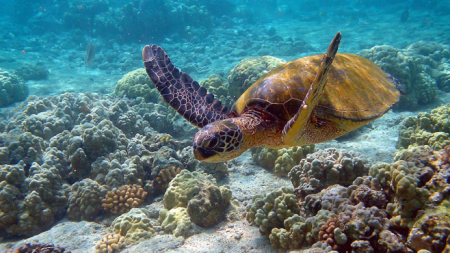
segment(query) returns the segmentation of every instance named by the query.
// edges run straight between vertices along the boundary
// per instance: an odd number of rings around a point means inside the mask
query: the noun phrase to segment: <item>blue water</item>
[[[15,74],[22,73],[33,66],[29,79],[23,80],[29,94],[11,102],[0,103],[0,142],[0,169],[26,159],[23,168],[26,178],[33,163],[44,164],[48,156],[50,139],[66,130],[70,132],[83,124],[99,125],[102,119],[111,120],[120,133],[114,133],[115,139],[125,138],[124,147],[95,154],[88,152],[84,161],[89,168],[98,159],[113,159],[128,151],[126,143],[138,143],[136,133],[145,136],[147,127],[174,136],[181,144],[166,145],[180,152],[187,146],[196,130],[162,103],[153,101],[150,106],[140,99],[123,99],[123,104],[112,94],[118,81],[126,74],[142,67],[142,48],[149,44],[157,44],[164,48],[176,66],[199,82],[214,74],[221,76],[225,83],[232,69],[244,58],[270,55],[288,61],[309,55],[324,53],[336,32],[342,32],[341,52],[357,54],[377,46],[388,45],[401,50],[420,41],[428,43],[416,53],[435,59],[440,67],[426,61],[420,62],[433,79],[435,96],[431,99],[416,101],[409,106],[405,101],[399,109],[411,114],[430,109],[446,102],[450,91],[450,0],[411,0],[407,1],[337,0],[310,1],[302,0],[131,0],[105,0],[101,1],[87,0],[0,0],[0,70]],[[13,233],[0,223],[0,242],[27,238],[37,233]],[[65,156],[58,168],[69,173],[73,168],[67,144],[62,141],[57,146]],[[90,176],[87,172],[81,176],[61,178],[59,190],[69,197],[69,190],[60,190]],[[45,108],[37,123],[27,113],[22,114],[30,104],[38,106],[47,103]],[[65,217],[67,205],[63,205],[48,224],[38,224],[40,233]],[[42,118],[58,115],[61,110],[66,114],[69,106],[72,114],[66,122],[59,116],[45,122]],[[87,60],[90,42],[95,48],[95,59]],[[28,149],[39,145],[43,147],[34,158]],[[433,50],[426,52],[434,44],[444,49],[433,56]],[[59,125],[50,132],[43,133],[45,124]],[[11,143],[20,143],[25,151],[12,150]],[[102,107],[94,113],[82,110],[87,103],[89,108]],[[105,217],[101,212],[91,220],[99,221]],[[142,117],[141,125],[128,119]],[[21,188],[22,198],[29,193],[29,189]],[[145,179],[151,178],[151,169],[147,169]],[[227,101],[230,105],[236,97],[229,97]],[[32,137],[22,137],[29,131]],[[44,144],[36,144],[35,137]],[[87,149],[81,143],[79,149]],[[21,105],[28,95],[29,100]],[[96,94],[81,95],[87,92]]]

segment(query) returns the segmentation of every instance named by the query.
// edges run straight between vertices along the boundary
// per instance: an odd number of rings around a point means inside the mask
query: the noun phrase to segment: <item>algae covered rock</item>
[[[246,58],[242,60],[230,71],[230,75],[228,77],[229,88],[228,89],[229,95],[235,98],[240,97],[243,92],[256,81],[269,72],[273,69],[287,62],[281,59],[270,56],[263,56],[261,57],[256,57]]]
[[[0,70],[0,107],[6,106],[16,102],[22,101],[26,99],[28,95],[28,87],[25,83],[22,78],[1,69]]]

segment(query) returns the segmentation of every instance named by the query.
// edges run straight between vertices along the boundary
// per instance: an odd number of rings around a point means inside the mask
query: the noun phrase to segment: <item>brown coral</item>
[[[118,188],[119,189],[114,189],[108,192],[103,200],[102,199],[103,204],[102,205],[105,210],[113,214],[121,214],[126,212],[133,208],[139,206],[144,200],[147,194],[141,186],[134,184],[132,185],[124,185]]]
[[[95,249],[97,253],[112,253],[124,247],[125,245],[124,243],[125,237],[118,234],[105,234],[102,239],[96,244]]]
[[[335,250],[339,249],[338,248],[338,245],[335,240],[334,235],[334,231],[338,226],[337,227],[336,217],[334,217],[327,220],[326,223],[321,226],[319,232],[319,240],[325,242],[329,245]]]
[[[159,190],[163,192],[167,189],[169,184],[176,175],[180,173],[182,169],[180,167],[172,166],[168,167],[170,168],[163,169],[159,172],[157,177],[154,182],[154,186]]]

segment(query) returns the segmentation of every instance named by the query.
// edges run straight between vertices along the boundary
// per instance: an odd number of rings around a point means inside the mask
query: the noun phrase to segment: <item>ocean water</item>
[[[51,1],[47,0],[0,0],[0,252],[31,252],[32,248],[52,248],[73,252],[95,252],[100,247],[106,247],[103,252],[272,252],[294,250],[309,252],[416,252],[422,249],[432,252],[449,252],[450,248],[448,179],[450,130],[450,1],[425,0],[391,1],[344,0],[340,1],[215,0],[211,1],[177,0],[104,0],[100,1],[74,0]],[[176,67],[189,75],[229,108],[250,85],[279,65],[299,58],[325,53],[336,32],[341,32],[342,38],[338,53],[357,54],[370,60],[400,82],[407,93],[383,116],[344,136],[301,149],[279,150],[253,149],[226,163],[208,163],[195,160],[192,149],[193,137],[199,130],[166,104],[144,70],[142,49],[148,44],[162,47]],[[356,95],[349,89],[341,91],[335,100],[327,95],[322,100],[345,106],[353,102],[362,111],[375,111],[379,106],[373,100],[389,100],[375,81],[351,83],[361,88]],[[346,72],[343,66],[347,81],[360,73],[372,81],[374,71]],[[270,194],[281,207],[275,208],[270,197],[258,200],[256,194]],[[321,165],[320,173],[313,170],[313,159],[332,166]],[[296,235],[291,223],[294,216],[299,220],[295,227],[304,231]],[[135,199],[121,205],[112,196]],[[267,207],[257,206],[261,201],[268,202]],[[200,109],[206,104],[198,103],[193,106]],[[300,68],[297,73],[305,75],[305,69]],[[253,217],[259,208],[259,220]],[[366,198],[378,198],[371,203]]]

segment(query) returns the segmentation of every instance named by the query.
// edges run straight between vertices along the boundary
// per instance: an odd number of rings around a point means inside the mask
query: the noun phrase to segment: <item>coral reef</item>
[[[263,167],[272,170],[276,174],[280,176],[287,176],[293,167],[297,165],[302,159],[306,158],[307,154],[313,153],[315,149],[315,145],[307,145],[300,147],[296,147],[277,149],[271,149],[266,147],[262,147],[252,148],[251,151],[253,160],[255,161]]]
[[[122,236],[118,234],[107,234],[102,237],[102,238],[95,246],[95,252],[98,253],[110,253],[117,252],[122,248],[125,246],[125,237]]]
[[[410,45],[405,49],[398,49],[391,46],[376,46],[370,49],[359,52],[360,55],[376,63],[382,69],[397,78],[404,87],[406,91],[406,95],[402,97],[399,103],[393,107],[410,110],[429,103],[435,100],[438,88],[444,91],[450,91],[450,82],[447,59],[449,55],[448,47],[432,42],[424,42],[420,41]]]
[[[269,238],[271,245],[275,248],[285,249],[300,248],[308,246],[341,252],[349,251],[356,252],[408,252],[422,249],[431,252],[440,252],[447,248],[450,234],[449,208],[450,185],[448,181],[450,150],[450,145],[439,151],[433,151],[429,146],[420,146],[398,152],[393,163],[376,163],[367,170],[367,164],[363,163],[365,174],[355,178],[353,182],[348,182],[348,178],[341,178],[332,185],[325,184],[314,192],[304,193],[299,187],[294,191],[284,188],[268,193],[265,198],[261,195],[255,197],[252,203],[247,206],[247,220],[258,225],[261,233]],[[320,154],[335,155],[334,162],[339,155],[336,150],[328,150]]]
[[[190,172],[186,170],[182,170],[170,183],[164,195],[163,203],[165,208],[161,210],[159,218],[161,225],[166,232],[170,231],[177,234],[176,236],[186,235],[191,221],[197,225],[205,227],[211,226],[221,222],[225,215],[226,209],[231,199],[231,190],[226,186],[222,186],[218,187],[214,178],[210,175],[196,171]]]
[[[90,179],[82,179],[84,180],[74,183],[71,187],[71,191],[69,195],[69,206],[67,211],[67,215],[70,219],[79,220],[94,220],[97,216],[103,210],[102,205],[102,200],[107,192],[107,188]]]
[[[0,69],[0,107],[6,106],[16,102],[22,101],[26,99],[28,95],[28,87],[21,78],[4,70]]]
[[[332,148],[320,150],[312,154],[307,155],[306,159],[302,159],[298,165],[293,167],[288,175],[293,185],[296,189],[297,194],[303,196],[320,191],[328,186],[339,183],[345,185],[349,185],[358,177],[366,174],[370,166],[367,159],[361,156],[361,154],[350,151],[343,150],[339,150]]]
[[[186,207],[188,203],[193,197],[199,193],[201,188],[203,188],[207,186],[216,184],[216,180],[210,175],[205,174],[198,172],[191,172],[184,170],[174,178],[169,185],[169,187],[164,195],[164,207],[169,210],[176,207]]]
[[[253,199],[253,204],[248,205],[246,209],[247,213],[246,217],[248,221],[257,224],[262,235],[269,235],[273,228],[281,228],[285,220],[295,214],[299,213],[300,210],[295,196],[292,189],[284,187],[269,193],[265,196],[261,195],[256,195]]]
[[[111,225],[113,229],[115,234],[119,234],[125,237],[125,243],[129,244],[137,242],[141,240],[147,239],[152,237],[156,233],[150,220],[144,209],[134,208],[128,212],[121,215],[114,220]]]
[[[450,144],[450,103],[433,109],[430,113],[421,112],[415,117],[411,116],[406,118],[401,122],[399,132],[399,137],[397,145],[398,148],[407,148],[410,146],[427,145],[431,146],[435,150],[440,150],[445,146]]]
[[[34,162],[28,172],[28,177],[24,178],[25,172],[25,163],[21,162],[14,166],[5,165],[1,166],[1,170],[6,180],[0,182],[0,226],[4,228],[7,232],[13,235],[34,235],[51,226],[59,214],[64,210],[67,203],[67,185],[63,184],[58,170],[53,166],[46,162],[42,166]]]
[[[147,102],[151,102],[156,103],[160,97],[159,92],[155,88],[154,84],[149,78],[144,68],[141,68],[130,72],[124,75],[116,84],[114,94],[120,97],[126,96],[126,97],[134,99],[138,97],[142,97]]]
[[[102,201],[103,203],[102,205],[105,211],[114,214],[121,214],[126,212],[140,205],[145,199],[147,192],[139,185],[134,184],[132,185],[124,185],[116,189],[114,189],[108,192]]]
[[[228,77],[229,88],[228,89],[229,95],[235,98],[240,97],[243,92],[256,81],[269,72],[273,69],[287,62],[281,59],[270,56],[263,56],[261,57],[254,57],[246,58],[242,60],[230,71],[230,75]]]
[[[25,65],[20,67],[14,71],[14,74],[23,78],[25,81],[30,80],[40,80],[47,79],[49,74],[48,70],[43,64],[38,62],[34,65],[26,64]]]

